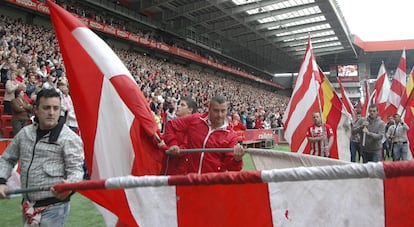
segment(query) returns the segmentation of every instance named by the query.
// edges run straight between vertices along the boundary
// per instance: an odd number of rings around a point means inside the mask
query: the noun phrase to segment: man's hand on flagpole
[[[8,191],[8,186],[5,184],[0,184],[0,199],[10,198],[6,195],[7,189]]]
[[[171,155],[178,155],[180,154],[180,150],[179,146],[175,145],[174,145],[170,147],[165,151],[166,154]]]
[[[243,156],[245,153],[243,146],[239,144],[236,144],[233,149],[234,159],[237,162],[241,161],[243,158]]]
[[[55,197],[59,199],[59,200],[63,200],[67,198],[72,192],[73,191],[66,191],[60,192],[56,191],[53,187],[51,187],[51,191]],[[66,180],[62,180],[62,183],[67,183],[67,181]]]

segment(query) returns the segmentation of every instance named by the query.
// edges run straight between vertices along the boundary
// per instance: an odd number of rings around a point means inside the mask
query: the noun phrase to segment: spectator
[[[12,101],[15,97],[15,92],[18,87],[20,84],[17,80],[17,75],[15,71],[14,71],[9,75],[11,76],[9,80],[7,80],[6,85],[6,90],[4,98],[4,113],[7,114],[11,114],[11,99]]]
[[[15,98],[11,101],[12,115],[12,119],[13,135],[17,135],[18,132],[25,126],[26,126],[33,108],[31,104],[24,99],[24,90],[22,86],[18,86],[20,87],[15,90]]]
[[[378,105],[372,104],[369,108],[369,116],[366,118],[362,118],[358,120],[355,126],[353,126],[352,131],[353,134],[358,133],[361,139],[361,150],[363,158],[363,163],[367,163],[369,161],[378,162],[381,160],[382,146],[383,140],[385,136],[385,124],[378,115]]]
[[[64,182],[73,182],[82,180],[83,174],[82,166],[83,156],[83,145],[81,139],[66,126],[58,122],[60,110],[60,97],[56,90],[52,89],[39,92],[35,107],[37,115],[38,123],[25,127],[16,135],[11,143],[0,158],[0,198],[7,198],[6,193],[8,189],[6,183],[14,166],[20,161],[21,173],[21,188],[44,187],[50,187],[56,184]],[[30,223],[42,226],[64,226],[69,210],[69,204],[70,196],[74,193],[67,191],[58,193],[53,188],[49,191],[35,192],[23,194],[22,206],[23,220],[26,226]]]
[[[182,154],[178,155],[168,155],[165,162],[165,166],[163,168],[162,173],[167,175],[188,174],[187,170],[192,168],[191,167],[189,160],[191,160],[191,154]],[[191,97],[186,96],[181,99],[178,104],[177,117],[183,117],[191,115],[196,113],[197,107],[195,101],[191,99]],[[179,142],[178,146],[183,149],[187,148],[188,141],[188,137],[186,133],[177,132],[176,137],[179,138],[180,144]],[[171,123],[167,123],[167,125]]]
[[[322,122],[321,113],[319,112],[315,112],[311,115],[313,116],[314,125],[310,126],[307,131],[306,135],[309,143],[310,143],[310,153],[308,154],[324,157],[330,157],[330,151],[333,145],[334,139],[334,135],[332,127],[328,124]]]
[[[165,136],[166,143],[171,147],[165,152],[170,155],[176,155],[180,154],[180,138],[176,137],[178,132],[187,134],[188,138],[187,148],[233,148],[233,152],[211,152],[193,153],[189,154],[189,163],[188,168],[181,174],[188,173],[199,173],[213,172],[236,171],[241,170],[243,163],[242,158],[244,154],[242,146],[237,143],[237,136],[231,128],[226,119],[228,104],[223,96],[214,96],[209,103],[209,111],[201,116],[197,115],[192,115],[185,117],[171,120],[167,126]]]
[[[395,124],[391,125],[388,130],[386,134],[388,139],[390,139],[392,152],[393,161],[406,160],[407,160],[408,150],[408,144],[407,131],[409,130],[409,126],[404,122],[401,119],[400,115],[398,114],[394,114],[393,117]]]

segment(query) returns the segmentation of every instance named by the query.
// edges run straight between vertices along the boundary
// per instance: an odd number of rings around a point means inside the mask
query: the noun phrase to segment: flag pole
[[[7,196],[15,194],[23,194],[35,192],[48,191],[52,188],[50,187],[36,187],[34,188],[28,188],[12,190],[6,191],[6,193],[5,193]]]

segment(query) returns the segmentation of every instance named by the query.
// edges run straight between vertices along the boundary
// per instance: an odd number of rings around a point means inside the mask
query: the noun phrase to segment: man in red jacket
[[[164,137],[166,144],[171,147],[165,153],[172,155],[180,155],[180,138],[176,136],[180,133],[185,133],[187,136],[187,148],[233,148],[233,152],[208,152],[192,153],[187,156],[188,160],[188,164],[181,174],[194,173],[218,172],[231,171],[241,171],[243,164],[242,160],[244,153],[242,146],[238,144],[238,140],[237,136],[226,119],[228,104],[224,97],[220,96],[216,96],[211,99],[208,112],[202,115],[195,114],[188,116],[171,120],[171,123],[167,125]]]

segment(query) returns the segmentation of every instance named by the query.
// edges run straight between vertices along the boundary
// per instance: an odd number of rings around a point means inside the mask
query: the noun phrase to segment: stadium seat
[[[0,117],[3,115],[4,111],[4,105],[0,105]],[[1,126],[1,125],[0,124],[0,126]]]
[[[3,97],[4,97],[6,90],[5,88],[0,88],[0,96]]]
[[[1,124],[2,128],[3,128],[10,126],[11,128],[12,124],[11,122],[12,116],[13,115],[6,114],[5,114],[1,116]]]
[[[3,134],[3,138],[13,138],[14,134],[13,136],[13,128],[10,126],[6,126],[8,127],[4,127]]]

